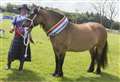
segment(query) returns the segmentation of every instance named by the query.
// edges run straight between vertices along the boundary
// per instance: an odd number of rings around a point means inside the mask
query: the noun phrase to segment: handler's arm
[[[14,32],[16,25],[16,23],[17,17],[15,17],[12,22],[13,25],[11,27],[9,32],[12,33]]]

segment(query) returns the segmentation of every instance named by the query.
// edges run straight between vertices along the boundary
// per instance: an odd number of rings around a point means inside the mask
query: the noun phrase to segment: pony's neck
[[[44,13],[45,17],[44,16],[45,20],[43,26],[43,27],[46,32],[51,28],[57,23],[65,16],[63,15],[62,15],[54,11],[50,10],[46,10],[46,13]],[[46,15],[45,16],[45,14],[46,14]]]

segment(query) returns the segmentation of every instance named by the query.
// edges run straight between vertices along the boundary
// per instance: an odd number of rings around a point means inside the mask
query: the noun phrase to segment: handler
[[[23,27],[22,28],[22,24],[27,15],[29,11],[29,7],[28,9],[27,5],[21,5],[23,6],[19,8],[20,14],[21,15],[16,16],[12,23],[13,23],[13,27],[10,31],[10,33],[16,32],[15,33],[13,40],[11,44],[11,46],[8,53],[8,58],[7,69],[10,69],[11,67],[11,65],[12,61],[16,60],[16,59],[20,61],[19,71],[20,69],[20,72],[23,68],[24,61],[31,61],[31,53],[30,44],[28,44],[27,52],[27,56],[25,58],[24,54],[25,55],[26,46],[24,44],[24,38],[21,36],[24,35],[25,31]],[[30,35],[30,40],[33,44],[34,43],[31,37]]]

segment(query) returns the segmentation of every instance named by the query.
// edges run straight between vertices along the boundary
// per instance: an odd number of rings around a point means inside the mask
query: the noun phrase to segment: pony
[[[50,38],[50,39],[53,49],[55,56],[55,60],[56,64],[54,74],[53,72],[53,76],[57,77],[61,77],[63,76],[63,72],[62,68],[64,61],[65,56],[67,51],[77,52],[81,52],[84,51],[89,50],[91,58],[91,62],[89,68],[88,67],[88,72],[94,72],[95,68],[95,64],[97,64],[96,70],[96,74],[101,74],[101,68],[105,68],[106,67],[108,62],[107,61],[107,52],[108,48],[107,39],[107,32],[104,26],[101,24],[95,22],[91,22],[79,24],[76,24],[69,21],[66,16],[55,11],[46,9],[44,8],[38,7],[40,8],[35,8],[32,14],[30,14],[24,22],[23,25],[23,27],[27,27],[30,33],[32,31],[33,27],[34,27],[40,24],[45,32]],[[55,32],[56,28],[60,27],[60,24],[62,29],[63,30],[56,30],[60,32]],[[62,24],[64,24],[64,26],[61,25]],[[50,33],[54,32],[53,33],[53,34]],[[61,22],[62,21],[64,22]]]

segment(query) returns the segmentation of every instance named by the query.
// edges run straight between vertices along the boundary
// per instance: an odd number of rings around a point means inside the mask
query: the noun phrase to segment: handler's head
[[[30,11],[26,4],[22,5],[19,9],[20,13],[20,15],[24,15],[28,14],[29,10]]]

